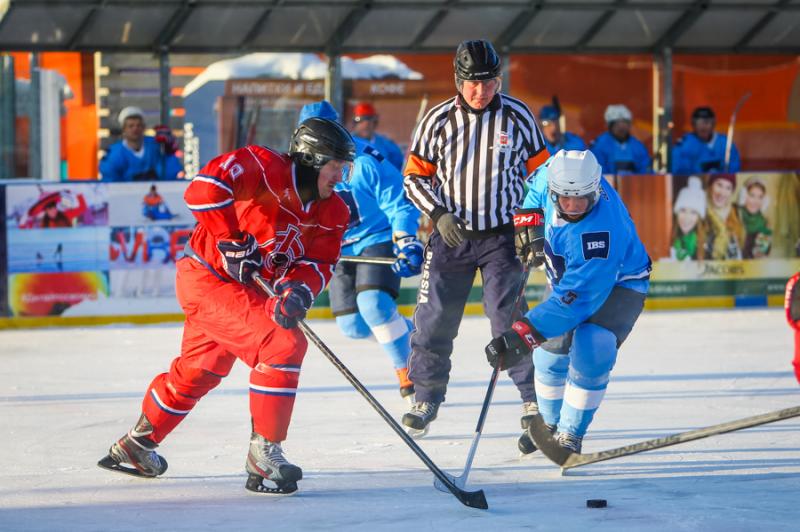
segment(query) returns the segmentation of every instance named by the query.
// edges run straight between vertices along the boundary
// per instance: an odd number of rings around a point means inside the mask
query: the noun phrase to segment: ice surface
[[[800,418],[575,469],[562,478],[558,469],[538,453],[521,460],[516,449],[521,401],[508,378],[501,378],[467,487],[485,489],[489,511],[469,509],[432,487],[433,476],[329,362],[312,345],[306,357],[293,422],[285,448],[288,458],[304,468],[305,476],[295,497],[274,498],[246,492],[244,468],[249,432],[247,369],[240,363],[220,386],[209,394],[159,448],[170,464],[162,479],[142,480],[101,470],[95,464],[138,417],[141,395],[156,372],[165,371],[179,347],[181,327],[172,325],[0,331],[0,416],[4,429],[0,445],[0,530],[238,530],[488,530],[735,530],[798,530],[800,481]],[[800,404],[800,390],[790,370],[792,341],[781,310],[652,312],[644,314],[620,354],[607,395],[583,445],[588,453]],[[481,349],[488,339],[488,322],[482,318],[465,318],[456,345],[448,399],[421,446],[438,465],[454,474],[461,472],[490,372]],[[373,342],[345,340],[331,321],[313,321],[313,328],[398,420],[404,411],[389,360]],[[607,509],[586,509],[585,499],[607,498]]]

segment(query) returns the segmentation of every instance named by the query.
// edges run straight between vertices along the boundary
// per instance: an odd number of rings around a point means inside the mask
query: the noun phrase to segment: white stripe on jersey
[[[486,230],[511,222],[514,210],[520,205],[524,197],[524,180],[527,176],[526,161],[544,149],[544,141],[532,113],[522,101],[500,93],[500,104],[496,109],[492,105],[481,113],[472,113],[461,107],[456,96],[432,108],[416,127],[410,153],[438,167],[435,177],[409,175],[405,178],[404,185],[408,196],[419,209],[429,214],[439,205],[463,219],[470,230]]]

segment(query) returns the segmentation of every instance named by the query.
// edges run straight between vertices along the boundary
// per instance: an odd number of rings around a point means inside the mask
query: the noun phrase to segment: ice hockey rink
[[[305,360],[292,426],[283,450],[305,473],[295,496],[277,497],[246,492],[244,466],[250,428],[246,367],[239,363],[221,386],[209,394],[159,448],[170,464],[165,476],[147,481],[99,469],[95,464],[138,417],[141,396],[154,374],[166,370],[180,343],[180,325],[165,325],[0,331],[0,416],[4,428],[0,446],[0,531],[275,530],[698,530],[709,531],[797,530],[800,515],[800,417],[571,470],[566,476],[539,453],[521,459],[518,455],[520,400],[508,377],[501,377],[467,487],[485,489],[489,510],[468,509],[450,495],[434,490],[432,474],[322,354],[311,345]],[[646,312],[623,347],[605,399],[584,442],[584,452],[593,452],[798,405],[800,390],[791,371],[792,339],[781,309],[742,310]],[[448,397],[421,448],[443,469],[456,475],[462,470],[490,374],[482,348],[488,340],[488,320],[471,316],[463,321],[456,345]],[[314,330],[398,420],[405,411],[389,360],[373,342],[345,340],[332,321],[309,321]],[[607,499],[607,509],[587,509],[586,499]]]

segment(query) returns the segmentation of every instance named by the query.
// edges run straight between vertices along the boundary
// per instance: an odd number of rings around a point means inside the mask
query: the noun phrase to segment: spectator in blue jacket
[[[631,111],[624,104],[608,105],[603,116],[609,129],[593,141],[589,149],[595,156],[602,168],[603,174],[623,174],[627,173],[642,174],[652,173],[651,160],[648,151],[644,144],[630,134],[632,119]]]
[[[351,132],[354,136],[361,138],[377,149],[393,166],[402,171],[405,157],[398,145],[386,136],[376,133],[379,117],[374,106],[367,102],[361,102],[356,105],[354,109],[354,126]]]
[[[181,162],[175,154],[178,145],[168,126],[156,126],[156,137],[144,136],[145,126],[142,109],[130,106],[123,109],[117,118],[122,129],[122,140],[110,145],[99,166],[102,180],[109,181],[173,180],[183,178],[184,172]]]
[[[583,140],[575,134],[568,132],[562,132],[560,126],[559,119],[561,115],[559,111],[555,106],[548,105],[541,108],[539,114],[539,122],[547,149],[550,155],[555,155],[560,149],[581,151],[586,150],[586,146]]]
[[[716,132],[715,128],[716,124],[715,113],[711,107],[697,107],[692,114],[692,125],[693,131],[684,135],[675,145],[672,152],[671,173],[678,175],[719,172],[737,173],[741,168],[739,153],[734,143],[731,147],[729,164],[725,169],[725,155],[727,144],[727,136]]]

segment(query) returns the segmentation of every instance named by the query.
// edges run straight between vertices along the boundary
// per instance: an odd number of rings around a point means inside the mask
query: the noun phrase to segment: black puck
[[[603,499],[590,499],[586,500],[586,506],[589,508],[606,508],[607,506],[607,500]]]

